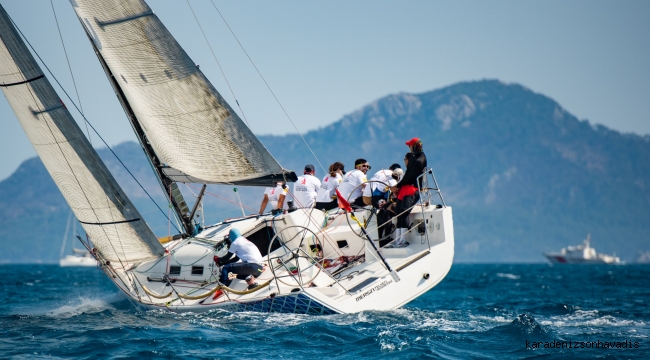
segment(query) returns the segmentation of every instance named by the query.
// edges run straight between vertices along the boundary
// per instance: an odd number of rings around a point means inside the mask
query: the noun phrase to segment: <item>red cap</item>
[[[405,143],[408,146],[412,146],[419,141],[420,141],[420,138],[415,137]]]

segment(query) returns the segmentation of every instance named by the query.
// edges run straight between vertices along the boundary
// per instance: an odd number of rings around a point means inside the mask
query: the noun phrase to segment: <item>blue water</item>
[[[228,312],[218,311],[201,314],[176,314],[164,311],[138,311],[97,268],[62,268],[50,265],[0,265],[2,307],[0,311],[0,358],[134,358],[138,357],[212,359],[243,358],[448,358],[456,359],[475,358],[650,358],[650,266],[634,265],[619,266],[481,265],[456,264],[441,284],[404,308],[395,311],[323,316]],[[618,342],[634,348],[603,348],[606,342]],[[563,340],[565,348],[544,348],[545,344],[560,344]],[[532,348],[533,341],[539,343],[542,348]]]

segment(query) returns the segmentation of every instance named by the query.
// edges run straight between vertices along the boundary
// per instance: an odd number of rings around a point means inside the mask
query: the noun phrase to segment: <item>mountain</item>
[[[422,138],[429,165],[433,168],[445,201],[454,211],[457,261],[500,262],[527,262],[544,261],[541,253],[580,243],[588,232],[592,235],[592,244],[599,252],[614,253],[629,261],[650,248],[650,161],[650,137],[622,133],[576,118],[551,99],[517,84],[508,84],[493,80],[460,83],[441,89],[420,94],[399,93],[380,99],[328,126],[303,134],[306,140],[325,168],[334,161],[342,161],[350,170],[356,158],[366,158],[373,167],[370,173],[401,160],[408,149],[403,142],[415,136]],[[5,247],[0,262],[56,261],[69,209],[38,159],[30,159],[0,185],[3,194],[0,198],[0,241]],[[107,150],[103,149],[99,153],[159,236],[167,235],[170,226],[165,218]],[[324,174],[299,135],[258,137],[283,166],[300,172],[306,163],[315,163],[319,178]],[[125,143],[113,149],[167,212],[161,192],[138,145],[133,143]],[[211,186],[205,205],[207,222],[242,214],[232,187]],[[259,209],[262,188],[240,188],[239,193],[248,214]],[[181,187],[189,198],[199,190]]]

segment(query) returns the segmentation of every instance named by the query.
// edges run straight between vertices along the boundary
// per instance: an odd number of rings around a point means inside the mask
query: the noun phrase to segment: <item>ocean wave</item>
[[[516,280],[521,278],[521,276],[508,273],[497,273],[496,276],[498,277],[510,279],[512,280]]]
[[[645,322],[618,318],[611,315],[601,315],[598,310],[578,310],[570,314],[558,316],[553,316],[549,319],[541,322],[542,324],[557,327],[578,327],[587,326],[606,327],[613,326],[617,327],[632,326],[646,326]]]
[[[548,328],[539,322],[529,313],[525,313],[519,315],[508,324],[495,327],[489,330],[488,333],[497,334],[500,336],[510,337],[527,338],[534,337],[538,339],[555,339],[556,335]]]
[[[84,297],[80,297],[77,303],[69,305],[64,305],[49,311],[45,315],[56,318],[68,318],[83,314],[89,314],[98,313],[111,308],[111,307],[107,301],[100,299],[93,299]]]

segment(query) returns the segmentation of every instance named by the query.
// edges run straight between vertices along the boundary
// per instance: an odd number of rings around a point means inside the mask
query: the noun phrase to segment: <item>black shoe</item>
[[[381,248],[385,246],[389,243],[393,241],[393,239],[389,236],[386,237],[386,238],[379,240],[379,247]]]
[[[250,290],[255,288],[259,286],[258,283],[254,283],[250,285],[247,288],[247,290]]]

